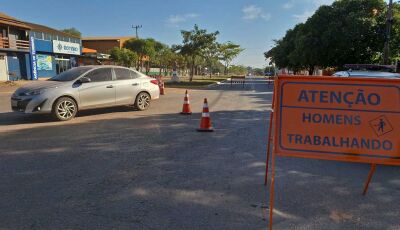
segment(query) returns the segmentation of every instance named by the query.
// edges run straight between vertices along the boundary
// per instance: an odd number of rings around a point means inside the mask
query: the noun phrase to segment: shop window
[[[49,34],[45,33],[44,36],[44,40],[52,41],[50,40],[52,40],[52,36]]]
[[[111,81],[112,79],[112,77],[111,68],[99,68],[101,69],[96,69],[91,72],[85,76],[89,78],[90,78],[92,82],[98,82],[107,81]]]
[[[32,32],[34,33],[34,37],[37,39],[39,39],[43,40],[43,33],[41,32]]]
[[[132,79],[130,73],[131,72],[127,69],[121,68],[114,68],[115,73],[117,81],[118,80],[123,80]]]

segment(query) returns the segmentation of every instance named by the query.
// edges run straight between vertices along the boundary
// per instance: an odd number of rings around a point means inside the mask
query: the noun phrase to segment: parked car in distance
[[[11,96],[11,104],[12,110],[25,113],[50,113],[58,120],[65,121],[74,118],[79,110],[117,106],[126,105],[133,105],[140,110],[146,110],[150,105],[150,100],[159,98],[160,92],[159,93],[158,81],[132,69],[118,66],[83,66],[70,69],[44,81],[41,80],[33,82],[17,89]]]
[[[333,76],[342,77],[353,77],[372,78],[376,78],[395,79],[399,79],[400,81],[400,74],[398,73],[387,72],[375,71],[364,71],[356,70],[354,71],[351,70],[347,71],[340,71],[333,74]]]

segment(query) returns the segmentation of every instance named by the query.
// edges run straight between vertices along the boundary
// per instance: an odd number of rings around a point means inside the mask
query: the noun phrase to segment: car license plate
[[[11,103],[12,107],[17,107],[18,105],[18,101],[14,100],[11,100]]]

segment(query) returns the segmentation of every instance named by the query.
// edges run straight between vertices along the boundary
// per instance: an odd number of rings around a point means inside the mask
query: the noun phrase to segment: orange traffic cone
[[[186,115],[191,115],[192,113],[191,111],[189,97],[188,92],[186,89],[184,100],[183,106],[181,114]]]
[[[200,126],[200,128],[196,130],[200,132],[211,132],[213,131],[213,127],[211,125],[211,121],[209,113],[208,102],[207,104],[207,100],[205,97],[204,102],[202,116]]]
[[[164,82],[162,82],[164,81],[160,82],[160,95],[165,95],[165,91]]]
[[[157,76],[156,79],[158,80],[158,84],[160,92],[160,95],[165,95],[164,85],[164,81],[162,80],[162,76]]]

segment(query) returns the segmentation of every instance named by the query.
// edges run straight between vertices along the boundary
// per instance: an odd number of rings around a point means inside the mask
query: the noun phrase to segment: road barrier
[[[386,79],[348,78],[299,76],[280,76],[275,80],[274,87],[273,109],[271,115],[268,145],[273,142],[270,194],[269,229],[272,229],[274,201],[275,157],[280,156],[362,163],[372,164],[370,171],[362,193],[365,195],[377,164],[400,166],[400,140],[399,136],[400,124],[400,80]],[[267,152],[265,185],[267,181],[270,150],[268,146]]]
[[[232,87],[233,82],[234,83],[241,83],[244,88],[246,78],[244,77],[246,76],[231,76],[230,81]]]

